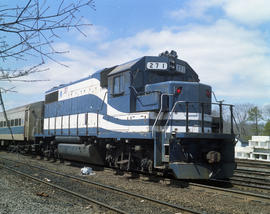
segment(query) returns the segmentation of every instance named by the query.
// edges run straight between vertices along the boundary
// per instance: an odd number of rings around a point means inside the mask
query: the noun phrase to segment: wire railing
[[[201,132],[204,133],[205,131],[205,106],[210,105],[218,105],[219,107],[219,133],[223,133],[223,106],[228,106],[230,109],[230,133],[232,134],[234,133],[233,120],[233,105],[229,104],[217,103],[212,103],[194,102],[182,101],[179,101],[175,102],[173,107],[169,114],[168,113],[168,118],[164,126],[164,130],[166,130],[168,123],[172,118],[174,111],[175,113],[176,106],[180,104],[184,104],[185,106],[185,131],[188,132],[189,132],[189,110],[190,104],[198,104],[199,107],[200,105],[200,111],[199,111],[201,115],[200,122],[201,120]]]
[[[190,126],[189,124],[190,118],[189,114],[191,113],[190,110],[191,107],[194,107],[194,103],[197,107],[197,112],[200,115],[198,119],[200,122],[201,133],[205,133],[205,128],[206,120],[205,115],[207,108],[207,106],[212,105],[217,105],[219,109],[218,124],[218,128],[217,133],[223,134],[224,133],[223,126],[223,108],[227,106],[228,108],[229,106],[230,114],[230,133],[234,135],[234,127],[233,120],[234,122],[233,111],[233,105],[229,104],[225,104],[221,102],[206,103],[202,102],[196,102],[180,101],[176,101],[173,106],[171,110],[168,114],[168,117],[165,124],[162,128],[163,131],[166,132],[169,122],[170,121],[172,121],[173,114],[178,106],[182,106],[183,110],[182,111],[180,111],[185,113],[185,131],[186,133],[190,132]],[[152,127],[152,137],[156,136],[155,135],[156,128],[157,124],[160,119],[162,112],[166,112],[163,109],[163,101],[164,96],[172,96],[175,94],[167,94],[163,93],[165,94],[161,94],[161,104],[160,109]]]

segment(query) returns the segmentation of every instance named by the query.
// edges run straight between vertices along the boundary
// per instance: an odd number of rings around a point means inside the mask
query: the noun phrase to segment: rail
[[[45,184],[52,187],[62,191],[70,194],[77,197],[85,200],[96,204],[100,206],[104,207],[117,213],[127,214],[128,213],[124,211],[109,205],[104,203],[88,197],[79,193],[69,190],[58,185],[54,184],[48,182],[35,177],[30,175],[14,169],[10,167],[6,166],[1,163],[0,166],[5,169],[11,171],[20,175],[31,179],[43,184]]]
[[[27,162],[12,160],[4,157],[0,157],[0,159],[5,160],[16,163],[17,164],[21,164],[47,172],[51,174],[53,174],[65,177],[70,178],[76,181],[93,185],[102,188],[106,190],[109,190],[130,196],[136,198],[146,200],[150,202],[155,203],[159,205],[167,206],[169,208],[175,209],[190,213],[199,214],[203,214],[204,212],[197,211],[180,205],[174,204],[164,201],[139,194],[135,193],[115,187],[104,184],[97,182],[81,178],[71,175],[52,170],[38,166],[32,165]],[[118,213],[128,213],[124,211],[111,206],[102,202],[97,201],[93,199],[91,199],[81,194],[68,190],[65,188],[59,186],[37,178],[24,173],[7,166],[6,164],[0,163],[0,166],[8,170],[10,170],[22,175],[43,183],[59,189],[63,191],[67,192],[76,196],[92,202],[109,209],[117,212]]]

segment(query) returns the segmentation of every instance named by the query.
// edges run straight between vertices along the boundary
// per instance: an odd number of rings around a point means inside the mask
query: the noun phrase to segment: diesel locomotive
[[[175,51],[169,52],[165,51],[158,56],[145,56],[123,64],[99,70],[90,76],[68,84],[60,85],[51,89],[46,92],[44,101],[7,111],[7,122],[3,113],[0,115],[0,136],[1,146],[17,145],[21,151],[34,152],[50,158],[73,160],[102,165],[106,165],[126,170],[139,170],[149,172],[161,171],[173,173],[177,179],[195,179],[228,178],[232,176],[235,168],[234,152],[233,111],[233,106],[221,103],[212,103],[212,91],[211,86],[200,83],[198,75],[187,62],[179,59]],[[225,107],[229,109],[231,121],[231,128],[229,133],[225,133],[223,129],[223,111]],[[212,116],[213,104],[219,109],[219,117]]]

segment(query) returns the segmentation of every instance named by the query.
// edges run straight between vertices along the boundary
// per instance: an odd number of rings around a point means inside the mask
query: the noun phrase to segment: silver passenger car
[[[7,121],[3,112],[0,113],[0,138],[1,146],[4,146],[8,144],[8,142],[13,141],[23,142],[28,141],[34,141],[34,136],[37,134],[42,134],[43,130],[43,123],[44,105],[44,101],[34,103],[15,108],[6,111]]]

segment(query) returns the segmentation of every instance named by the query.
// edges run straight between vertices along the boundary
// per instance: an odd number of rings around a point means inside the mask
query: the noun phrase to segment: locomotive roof
[[[97,79],[99,79],[99,75],[101,72],[105,70],[106,70],[111,68],[105,68],[97,71],[87,77],[65,84],[61,84],[58,86],[56,86],[46,91],[45,93],[49,93],[60,89],[76,83],[82,82],[82,81],[97,77]],[[143,57],[136,59],[125,63],[123,64],[112,67],[113,69],[108,75],[108,76],[128,69],[138,62],[139,60],[143,58]]]
[[[165,54],[158,56],[144,56],[128,62],[122,64],[107,68],[104,68],[95,72],[87,77],[80,79],[76,81],[65,84],[61,84],[50,89],[45,92],[46,94],[49,93],[53,92],[65,87],[93,78],[95,78],[101,80],[105,78],[102,78],[104,75],[109,76],[131,69],[134,65],[144,58],[150,59],[154,58],[157,59],[157,58],[161,59],[168,58],[168,55],[163,55]],[[189,67],[190,67],[190,68],[197,78],[198,78],[196,72],[191,68],[188,63],[182,60],[178,59],[180,61]]]
[[[129,69],[144,57],[141,57],[136,59],[125,63],[117,66],[108,74],[108,76],[118,73],[120,73],[121,72]]]
[[[91,75],[88,75],[90,76],[74,81],[69,83],[63,84],[58,85],[60,86],[56,86],[46,91],[45,93],[49,93],[55,91],[73,84],[81,82],[85,80],[91,79],[92,78],[96,78],[94,77],[105,69],[100,69],[102,70],[99,70],[95,72]]]

